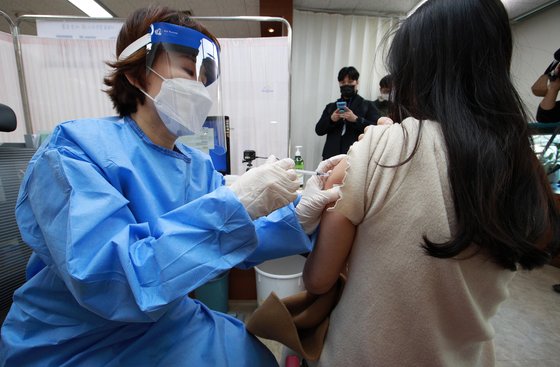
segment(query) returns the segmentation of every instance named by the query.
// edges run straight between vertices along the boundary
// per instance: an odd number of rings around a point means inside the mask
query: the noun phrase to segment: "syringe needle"
[[[297,169],[295,169],[293,170],[297,173],[308,175],[328,176],[330,176],[330,172],[324,173],[314,171]]]

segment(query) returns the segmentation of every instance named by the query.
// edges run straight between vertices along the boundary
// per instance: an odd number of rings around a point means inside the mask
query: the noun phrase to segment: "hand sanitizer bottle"
[[[296,150],[294,158],[295,167],[293,168],[303,170],[304,168],[304,161],[301,154],[301,150],[302,146],[296,146]],[[303,187],[304,181],[303,174],[298,173],[298,179],[300,183],[300,187]]]

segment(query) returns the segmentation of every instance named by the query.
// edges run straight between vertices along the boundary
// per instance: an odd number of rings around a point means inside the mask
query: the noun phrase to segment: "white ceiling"
[[[364,15],[402,15],[407,13],[413,9],[418,4],[419,0],[293,0],[294,8],[303,10],[318,11],[326,11],[334,13]],[[508,11],[510,19],[514,19],[537,8],[555,3],[559,3],[560,1],[548,0],[502,0]]]
[[[158,1],[148,0],[96,0],[117,17],[125,18],[135,9],[157,3],[184,10],[189,10],[196,16],[259,16],[259,0],[162,0]],[[294,9],[321,12],[344,14],[388,16],[403,16],[415,7],[419,0],[293,0]],[[12,20],[23,14],[85,16],[83,13],[66,0],[0,0],[0,10],[9,15]],[[260,33],[260,26],[257,22],[209,21],[205,20],[204,23],[210,31],[219,37],[258,37]],[[560,0],[503,0],[512,20],[539,8],[559,4]],[[31,22],[21,22],[21,31],[25,34],[33,34],[36,30]],[[0,31],[9,32],[8,22],[7,22],[0,19]]]

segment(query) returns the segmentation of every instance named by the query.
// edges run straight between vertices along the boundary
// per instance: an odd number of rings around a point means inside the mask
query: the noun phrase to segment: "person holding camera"
[[[538,106],[536,118],[537,122],[549,123],[560,122],[560,101],[557,101],[559,90],[560,92],[560,48],[554,54],[554,59],[544,72],[544,74],[540,76],[531,88],[534,95],[541,97],[544,97]],[[555,292],[560,293],[560,283],[552,285],[552,287]]]
[[[320,119],[315,126],[316,133],[320,136],[327,135],[326,140],[322,154],[323,160],[341,154],[345,154],[353,143],[357,140],[358,136],[364,132],[364,128],[369,125],[375,125],[380,115],[373,102],[365,99],[358,94],[359,78],[359,73],[356,68],[351,66],[341,68],[338,74],[338,80],[340,88],[341,96],[337,101],[327,104]]]
[[[548,66],[543,75],[541,75],[533,85],[531,89],[535,96],[543,97],[538,107],[536,118],[537,122],[549,123],[560,122],[560,101],[557,101],[558,95],[560,91],[560,48],[554,54],[554,61]]]

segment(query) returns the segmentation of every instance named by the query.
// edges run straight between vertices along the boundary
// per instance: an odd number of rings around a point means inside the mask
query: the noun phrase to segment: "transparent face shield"
[[[215,42],[204,34],[190,28],[167,23],[155,23],[150,26],[149,33],[133,43],[122,52],[119,59],[126,57],[145,46],[147,50],[146,63],[147,75],[154,73],[162,82],[161,89],[157,95],[151,96],[162,119],[171,132],[178,136],[179,140],[190,146],[197,148],[208,153],[226,154],[226,133],[225,120],[223,116],[219,50]],[[168,120],[175,120],[170,124],[176,126],[183,125],[177,129],[169,128]],[[128,50],[132,47],[133,51]]]

